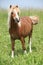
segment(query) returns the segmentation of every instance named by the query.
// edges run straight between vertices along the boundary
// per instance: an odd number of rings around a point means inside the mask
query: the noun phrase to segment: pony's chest
[[[9,32],[11,36],[12,37],[16,39],[17,38],[19,38],[19,34],[18,31],[20,30],[14,29],[10,29]]]

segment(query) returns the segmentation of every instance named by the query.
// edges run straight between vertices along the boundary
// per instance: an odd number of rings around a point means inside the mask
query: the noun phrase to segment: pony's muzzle
[[[15,20],[17,22],[19,22],[20,18],[19,21],[16,17]]]

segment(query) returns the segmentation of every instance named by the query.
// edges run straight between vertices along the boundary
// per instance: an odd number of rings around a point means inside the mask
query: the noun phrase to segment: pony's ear
[[[12,6],[13,5],[10,5],[10,9]]]
[[[15,6],[18,8],[18,5]]]

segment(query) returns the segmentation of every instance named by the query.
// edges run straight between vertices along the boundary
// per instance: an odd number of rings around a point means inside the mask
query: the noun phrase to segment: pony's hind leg
[[[31,49],[32,42],[32,38],[30,37],[29,45],[30,53],[32,52],[32,47]]]
[[[29,48],[30,54],[32,51],[32,47],[31,49],[32,43],[32,32],[29,36]]]
[[[11,57],[14,58],[14,48],[15,42],[13,38],[11,38],[12,49],[12,53]]]
[[[24,50],[24,54],[28,53],[26,52],[25,41],[23,37],[21,37],[21,41],[23,50]]]

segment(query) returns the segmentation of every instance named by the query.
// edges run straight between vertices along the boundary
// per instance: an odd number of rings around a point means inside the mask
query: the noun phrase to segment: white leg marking
[[[31,37],[30,40],[30,46],[29,44],[30,54],[32,51],[31,46],[32,42],[31,44]]]
[[[12,56],[10,57],[14,58],[14,51],[12,51]]]
[[[25,55],[27,53],[25,49],[24,52]]]

